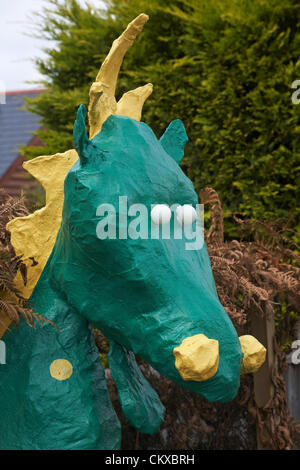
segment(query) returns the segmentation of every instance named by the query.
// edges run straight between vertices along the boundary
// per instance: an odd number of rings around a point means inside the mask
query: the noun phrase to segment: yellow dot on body
[[[73,367],[71,363],[67,360],[63,359],[57,359],[52,362],[50,366],[50,375],[57,380],[62,381],[67,379],[70,378],[73,372]]]

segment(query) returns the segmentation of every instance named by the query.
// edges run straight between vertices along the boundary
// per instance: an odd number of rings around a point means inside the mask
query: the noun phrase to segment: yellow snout
[[[194,336],[188,337],[183,340],[180,346],[174,348],[173,353],[175,357],[175,366],[183,379],[183,380],[204,381],[214,376],[217,372],[219,361],[219,342],[216,340],[207,338],[204,334],[199,334]]]
[[[241,346],[242,353],[244,353],[243,361],[241,369],[241,374],[248,373],[253,373],[257,371],[265,361],[266,357],[266,349],[257,339],[250,335],[244,335],[239,338]]]
[[[180,346],[174,348],[173,353],[175,357],[175,366],[182,378],[186,381],[190,380],[199,382],[207,380],[215,375],[218,369],[219,359],[219,341],[207,338],[204,334],[199,334],[194,336],[188,337],[183,340]],[[243,362],[241,368],[241,374],[248,373],[253,373],[257,371],[265,361],[266,355],[266,349],[257,339],[250,335],[244,335],[239,338],[243,355]]]

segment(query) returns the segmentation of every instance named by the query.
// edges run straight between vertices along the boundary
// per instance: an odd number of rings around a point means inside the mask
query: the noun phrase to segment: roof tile
[[[29,143],[32,138],[32,133],[40,127],[39,123],[40,117],[20,109],[27,97],[31,98],[35,96],[37,92],[32,91],[8,94],[6,95],[6,104],[0,104],[0,178],[4,175],[11,165],[16,159],[20,152],[20,147]]]

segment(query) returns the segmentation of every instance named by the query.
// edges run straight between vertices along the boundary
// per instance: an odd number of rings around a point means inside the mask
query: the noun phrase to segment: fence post
[[[274,315],[270,314],[263,317],[254,314],[251,318],[251,334],[261,342],[267,349],[266,361],[254,375],[254,396],[256,404],[259,408],[263,408],[273,396],[274,392],[274,388],[272,382],[272,371],[276,364],[276,358],[274,350],[275,326]],[[262,444],[257,431],[257,443],[258,449],[266,449]]]
[[[294,432],[296,432],[298,439],[296,437],[296,443],[294,442],[293,450],[300,450],[300,321],[298,320],[295,330],[295,335],[297,339],[292,343],[292,350],[288,358],[288,367],[285,376],[287,391],[287,400],[290,414],[294,421]]]

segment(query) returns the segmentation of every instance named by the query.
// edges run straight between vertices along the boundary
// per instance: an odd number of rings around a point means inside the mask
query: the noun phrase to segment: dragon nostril
[[[189,380],[198,381],[198,382],[207,380],[215,375],[217,371],[219,362],[219,344],[217,340],[207,338],[204,334],[199,334],[194,336],[185,338],[179,347],[174,348],[173,353],[175,357],[175,366],[181,376],[185,381]]]
[[[253,373],[257,371],[265,361],[266,357],[266,349],[257,339],[250,335],[244,335],[239,337],[242,353],[244,354],[243,361],[241,369],[241,374],[248,373]]]

